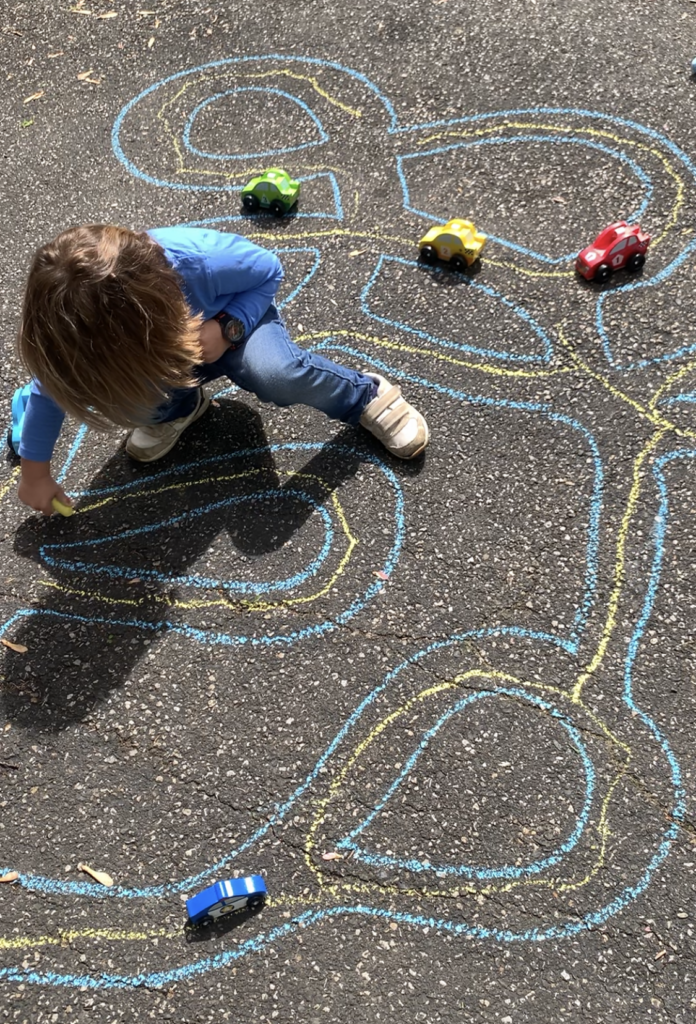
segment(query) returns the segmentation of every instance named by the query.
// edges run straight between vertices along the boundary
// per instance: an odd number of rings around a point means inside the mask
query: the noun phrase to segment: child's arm
[[[34,381],[23,419],[19,453],[21,458],[22,474],[18,491],[19,499],[35,510],[50,516],[55,510],[51,505],[54,497],[63,504],[72,505],[61,486],[52,479],[50,461],[65,415],[52,399],[42,393],[38,383]]]
[[[223,311],[240,320],[245,326],[247,336],[255,328],[269,308],[283,279],[283,267],[275,254],[254,244],[242,236],[219,232],[209,232],[216,237],[214,244],[207,250],[207,264],[211,286],[215,294],[217,312]]]

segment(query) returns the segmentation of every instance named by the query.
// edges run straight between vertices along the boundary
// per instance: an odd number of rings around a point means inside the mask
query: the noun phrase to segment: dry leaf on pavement
[[[22,654],[27,653],[28,649],[25,645],[13,643],[3,638],[0,638],[0,643],[14,651]]]
[[[78,870],[82,871],[88,874],[98,882],[107,887],[111,887],[114,883],[112,878],[107,873],[95,870],[82,862],[77,865]]]

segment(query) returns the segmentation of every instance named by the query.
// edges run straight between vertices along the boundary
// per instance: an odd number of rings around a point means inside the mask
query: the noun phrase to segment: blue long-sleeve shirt
[[[169,262],[179,273],[187,302],[194,313],[201,313],[206,321],[223,311],[237,318],[245,325],[247,335],[254,329],[271,305],[283,277],[282,265],[275,254],[254,244],[242,236],[206,229],[179,227],[153,229],[147,233],[162,247]],[[35,461],[50,461],[66,413],[43,391],[39,382],[34,380],[23,422],[19,454],[24,458]]]

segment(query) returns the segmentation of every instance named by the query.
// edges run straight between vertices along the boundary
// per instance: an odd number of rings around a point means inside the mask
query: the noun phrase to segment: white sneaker
[[[365,407],[359,423],[377,437],[392,454],[403,459],[413,459],[423,452],[429,441],[429,429],[423,416],[403,398],[400,386],[392,384],[382,376],[374,373],[365,373],[378,384],[378,395]]]
[[[169,422],[157,423],[137,428],[129,435],[126,445],[126,451],[133,459],[143,462],[153,462],[163,457],[175,446],[184,430],[205,413],[210,403],[209,397],[204,393],[202,388],[198,388],[198,399],[195,408],[188,416],[179,418]]]

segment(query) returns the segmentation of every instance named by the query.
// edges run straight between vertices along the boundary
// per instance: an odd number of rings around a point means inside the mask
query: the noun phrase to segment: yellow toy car
[[[425,263],[434,264],[438,259],[448,262],[455,271],[461,271],[470,266],[480,257],[487,240],[487,236],[477,231],[475,225],[469,220],[453,219],[442,225],[438,225],[430,229],[419,241],[420,256]]]

